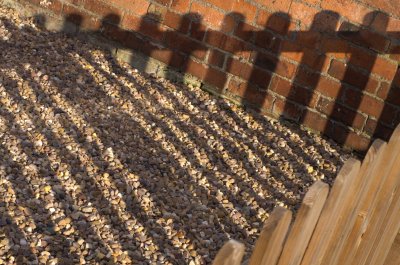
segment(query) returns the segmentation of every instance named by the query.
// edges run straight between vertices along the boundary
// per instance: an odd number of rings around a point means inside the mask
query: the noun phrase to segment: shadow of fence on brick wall
[[[374,12],[367,14],[361,26],[340,21],[340,15],[331,11],[322,11],[316,14],[309,31],[289,31],[290,17],[284,13],[274,13],[268,18],[264,30],[257,30],[245,23],[243,15],[233,12],[226,15],[220,30],[205,29],[199,14],[189,13],[175,19],[170,29],[160,29],[161,18],[153,14],[148,14],[140,18],[139,26],[131,27],[137,30],[125,30],[120,28],[120,18],[113,13],[103,18],[100,29],[93,32],[119,42],[126,48],[145,55],[140,61],[137,56],[132,56],[131,63],[142,70],[148,68],[148,57],[155,58],[168,66],[164,71],[167,78],[183,82],[184,74],[188,73],[197,77],[215,92],[230,97],[236,98],[245,104],[279,116],[291,119],[319,131],[343,144],[353,145],[356,150],[364,151],[368,146],[371,140],[359,134],[387,139],[400,119],[399,105],[397,101],[399,72],[393,61],[385,65],[384,55],[397,53],[393,49],[388,52],[390,40],[382,35],[391,36],[394,44],[398,39],[398,32],[385,32],[388,20],[384,13]],[[366,29],[378,16],[382,34]],[[79,26],[83,19],[77,15],[71,15],[65,19]],[[82,28],[81,34],[90,33]]]

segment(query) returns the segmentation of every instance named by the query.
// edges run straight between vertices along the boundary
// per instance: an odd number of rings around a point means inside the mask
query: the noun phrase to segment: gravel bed
[[[57,33],[40,30],[29,20],[21,18],[11,10],[0,8],[0,160],[0,264],[209,264],[222,244],[231,238],[244,242],[249,253],[265,220],[276,204],[296,210],[308,187],[319,178],[331,183],[342,164],[351,154],[330,141],[287,122],[272,120],[253,111],[237,107],[225,100],[216,98],[199,89],[171,83],[163,79],[141,74],[135,69],[111,58],[110,54],[92,45]]]

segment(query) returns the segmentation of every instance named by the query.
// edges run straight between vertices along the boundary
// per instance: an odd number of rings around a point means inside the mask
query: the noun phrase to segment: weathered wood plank
[[[392,202],[393,196],[393,191],[397,189],[400,181],[398,174],[400,171],[400,126],[398,126],[393,133],[388,144],[386,154],[384,158],[385,163],[381,167],[380,173],[377,177],[381,179],[382,184],[378,191],[377,195],[371,205],[368,222],[364,227],[364,232],[360,241],[359,246],[354,257],[350,262],[350,264],[358,265],[362,265],[366,264],[370,252],[375,246],[373,245],[377,237],[382,226],[386,215]]]
[[[276,207],[272,213],[265,223],[263,228],[257,241],[253,252],[250,259],[249,265],[273,265],[277,264],[280,255],[282,251],[284,242],[288,232],[292,217],[291,211],[281,207]]]
[[[398,186],[393,195],[393,199],[388,211],[383,221],[380,229],[374,242],[373,243],[373,247],[370,252],[366,264],[371,265],[382,265],[386,258],[398,232],[400,228],[400,189]],[[397,176],[400,180],[400,172],[398,172]]]
[[[350,159],[344,164],[337,177],[325,204],[308,247],[301,264],[307,265],[311,264],[316,265],[321,264],[323,256],[328,251],[329,244],[334,236],[334,232],[338,229],[337,225],[340,217],[340,214],[345,206],[346,199],[349,194],[349,190],[352,184],[359,173],[360,166],[360,162],[354,159]]]
[[[219,251],[216,256],[212,264],[213,265],[240,265],[243,257],[245,248],[243,244],[238,242],[234,240],[229,240]]]
[[[364,191],[359,198],[359,202],[353,213],[354,221],[349,226],[349,232],[341,251],[336,260],[336,264],[347,264],[354,255],[362,236],[364,227],[368,221],[368,213],[372,211],[370,210],[372,203],[377,195],[381,182],[379,171],[382,163],[385,163],[384,159],[387,151],[387,143],[378,139],[373,143],[364,159],[361,167],[360,174],[364,175],[365,180],[364,185],[359,190]]]
[[[313,232],[320,215],[329,191],[328,185],[320,181],[318,181],[312,185],[310,189],[307,193],[297,214],[296,219],[290,231],[280,258],[278,265],[296,265],[300,264]]]
[[[400,234],[398,233],[397,232],[395,240],[391,247],[389,252],[384,263],[384,265],[396,265],[400,264]]]

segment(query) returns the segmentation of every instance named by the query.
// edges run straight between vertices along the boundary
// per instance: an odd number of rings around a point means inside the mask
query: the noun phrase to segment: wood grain
[[[288,232],[292,217],[292,212],[282,207],[278,207],[274,209],[271,215],[267,220],[261,233],[256,243],[254,250],[250,259],[249,265],[273,265],[277,264],[280,255],[282,251],[284,242]]]
[[[320,181],[313,184],[303,200],[302,204],[296,217],[296,219],[290,231],[278,264],[281,265],[296,265],[300,264],[313,232],[320,215],[329,191],[329,188],[327,184]]]

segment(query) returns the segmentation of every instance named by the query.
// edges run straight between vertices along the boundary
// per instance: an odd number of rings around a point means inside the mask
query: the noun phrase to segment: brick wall
[[[18,0],[26,7],[34,8],[37,12],[44,12],[48,18],[63,21],[64,25],[74,23],[82,34],[96,33],[123,44],[120,53],[138,52],[152,58],[176,72],[189,74],[202,80],[204,87],[234,100],[254,107],[276,117],[284,116],[307,126],[359,151],[365,151],[373,137],[388,139],[394,127],[400,120],[400,71],[398,65],[400,61],[400,1],[381,0],[208,0],[98,0]],[[150,60],[141,60],[146,64]]]

